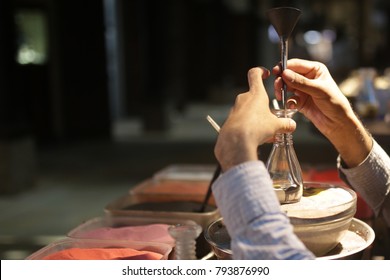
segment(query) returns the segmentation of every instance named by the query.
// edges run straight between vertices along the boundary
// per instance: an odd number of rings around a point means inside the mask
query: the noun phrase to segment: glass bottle
[[[177,260],[196,260],[196,240],[202,231],[202,227],[198,224],[190,225],[183,225],[179,224],[177,225],[173,225],[168,228],[169,233],[175,240],[175,254],[174,258]]]
[[[291,133],[279,133],[276,134],[274,143],[266,164],[267,169],[273,182],[273,185],[280,203],[284,204],[298,202],[302,196],[303,186],[302,171],[293,146],[293,138]],[[298,111],[295,109],[277,109],[272,112],[278,117],[286,117],[291,118]]]

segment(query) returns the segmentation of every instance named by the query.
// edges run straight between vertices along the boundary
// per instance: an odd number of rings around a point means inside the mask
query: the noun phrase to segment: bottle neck
[[[275,139],[274,143],[276,144],[280,144],[291,145],[293,144],[293,138],[292,133],[278,133],[275,135]]]

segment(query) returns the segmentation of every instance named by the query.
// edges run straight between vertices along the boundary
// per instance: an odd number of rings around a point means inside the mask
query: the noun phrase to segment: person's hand
[[[287,86],[287,89],[295,94],[298,110],[302,113],[327,137],[332,135],[335,130],[340,129],[348,115],[354,114],[348,100],[340,90],[324,64],[318,62],[296,59],[290,59],[287,64],[287,68],[280,77],[280,67],[276,66],[273,69],[273,73],[279,77],[275,79],[275,94],[278,100],[281,99],[282,77]]]
[[[261,68],[251,68],[248,72],[249,91],[238,95],[227,119],[221,128],[214,151],[223,172],[236,165],[247,161],[258,160],[258,155],[257,150],[258,146],[268,141],[272,140],[277,132],[284,133],[295,131],[296,124],[292,119],[286,118],[278,118],[270,111],[268,96],[264,87],[263,80],[270,75],[268,70]]]
[[[278,76],[275,81],[275,94],[278,100],[281,98],[282,79],[287,84],[287,89],[295,94],[295,98],[297,102],[297,109],[307,117],[317,128],[321,133],[331,141],[340,154],[347,165],[351,167],[360,164],[368,154],[372,145],[372,140],[370,136],[367,132],[354,112],[347,98],[341,91],[333,79],[326,66],[319,62],[310,61],[298,59],[292,59],[287,62],[287,69],[280,74],[280,66],[273,67],[273,73]]]

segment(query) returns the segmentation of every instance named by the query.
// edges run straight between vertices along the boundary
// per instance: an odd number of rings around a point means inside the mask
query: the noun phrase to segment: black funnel
[[[267,11],[267,15],[271,23],[275,29],[279,36],[281,45],[281,70],[283,71],[286,69],[288,56],[288,40],[302,12],[299,9],[290,7],[277,7],[279,8],[274,8]],[[287,91],[287,86],[283,81],[282,94],[282,107],[286,109]]]
[[[267,16],[278,34],[280,38],[288,39],[291,34],[301,14],[301,12],[299,9],[290,7],[277,7],[279,8],[274,8],[267,11]]]

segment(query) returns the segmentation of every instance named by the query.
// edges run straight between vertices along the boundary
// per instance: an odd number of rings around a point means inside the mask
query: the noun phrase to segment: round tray
[[[373,242],[375,238],[375,233],[371,227],[359,219],[353,218],[351,224],[347,233],[342,239],[336,247],[330,251],[327,255],[322,257],[318,257],[317,259],[338,259],[336,260],[345,259],[362,259],[363,254],[365,249],[367,249]]]
[[[326,256],[318,257],[318,260],[326,259],[331,260],[335,260],[348,259],[353,260],[362,259],[363,253],[373,242],[375,238],[375,233],[371,227],[359,219],[353,218],[348,231],[335,248],[330,251]],[[223,244],[219,244],[215,243],[210,236],[211,235],[206,234],[206,239],[210,244],[217,259],[231,259],[230,238],[228,235],[224,237],[220,235],[218,237]],[[218,226],[220,233],[227,234],[226,228],[224,227],[222,219],[220,219],[214,222],[215,226]]]

